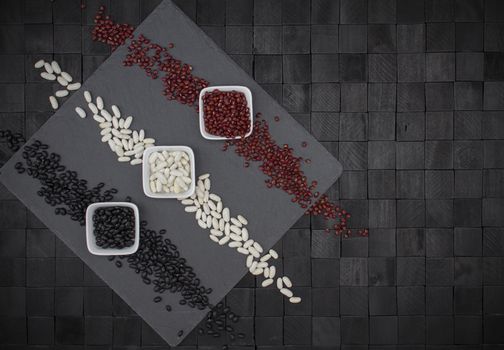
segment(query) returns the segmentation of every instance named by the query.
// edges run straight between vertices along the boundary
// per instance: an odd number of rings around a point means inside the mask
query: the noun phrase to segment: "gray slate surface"
[[[264,184],[265,178],[255,166],[245,169],[241,158],[230,152],[221,152],[222,143],[204,140],[199,133],[195,110],[174,102],[168,102],[161,96],[161,81],[148,79],[139,68],[124,68],[121,63],[127,49],[123,47],[116,51],[54,115],[33,137],[49,144],[52,151],[61,154],[63,164],[76,171],[91,184],[101,182],[119,189],[120,197],[130,195],[139,207],[141,219],[148,221],[151,228],[166,228],[183,255],[194,268],[204,285],[213,288],[211,302],[215,303],[222,299],[245,274],[244,256],[214,244],[198,226],[192,215],[185,214],[181,205],[176,200],[156,200],[147,198],[143,195],[141,183],[141,168],[118,163],[106,144],[101,143],[98,127],[90,115],[84,120],[77,117],[73,108],[84,105],[83,90],[90,90],[94,96],[102,96],[106,105],[117,104],[124,114],[135,116],[132,128],[144,128],[147,134],[157,140],[157,144],[188,145],[195,151],[197,174],[211,172],[213,183],[212,190],[221,196],[234,213],[248,217],[250,234],[267,249],[277,242],[305,211],[290,202],[290,197],[280,190],[268,190]],[[311,165],[305,167],[308,178],[318,180],[320,192],[324,192],[340,175],[341,167],[337,160],[226,55],[188,18],[171,1],[166,0],[137,29],[155,42],[164,43],[175,42],[174,56],[193,65],[195,74],[204,77],[214,85],[246,85],[252,90],[255,111],[260,112],[270,121],[271,131],[279,144],[287,143],[294,147],[298,155],[312,159]],[[152,286],[145,286],[133,270],[126,268],[118,269],[105,258],[91,255],[85,245],[84,228],[67,218],[55,215],[54,210],[35,194],[40,185],[27,176],[19,176],[14,170],[14,164],[22,158],[18,152],[2,169],[1,181],[12,192],[113,289],[171,345],[177,345],[204,316],[207,311],[197,311],[178,305],[179,295],[166,294],[162,305],[153,303]],[[169,313],[164,310],[164,302],[173,305],[173,312]],[[281,124],[273,121],[274,115],[281,116]],[[307,141],[310,147],[300,148],[301,141]],[[176,335],[181,328],[185,335],[180,338]]]

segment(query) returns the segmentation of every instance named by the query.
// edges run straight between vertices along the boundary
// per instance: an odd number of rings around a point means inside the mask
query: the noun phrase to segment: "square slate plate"
[[[242,159],[231,150],[225,153],[221,150],[222,142],[205,140],[201,137],[198,127],[198,116],[194,109],[166,99],[161,95],[162,86],[161,79],[151,81],[138,67],[128,68],[122,66],[127,47],[121,47],[112,54],[71,98],[67,101],[33,137],[50,145],[50,150],[62,155],[62,164],[75,171],[92,185],[102,182],[119,190],[116,200],[131,196],[139,208],[141,220],[148,220],[150,228],[159,229],[165,228],[189,264],[193,266],[204,286],[212,287],[211,302],[215,304],[247,273],[244,256],[226,247],[219,246],[208,239],[208,233],[200,229],[192,215],[187,214],[177,200],[148,199],[143,193],[141,167],[118,162],[106,144],[100,142],[99,130],[89,111],[86,119],[79,118],[74,111],[75,106],[84,105],[83,91],[88,90],[95,96],[102,96],[107,107],[117,104],[124,115],[134,115],[133,129],[144,128],[149,136],[155,138],[158,145],[187,145],[195,151],[197,175],[208,172],[212,175],[212,190],[220,195],[235,214],[241,213],[248,218],[250,235],[267,249],[276,243],[305,211],[291,202],[289,196],[281,190],[267,188],[264,183],[265,177],[254,164],[249,168],[244,168]],[[172,55],[193,65],[195,74],[208,80],[213,85],[242,85],[251,88],[254,101],[254,110],[263,114],[270,124],[272,133],[279,144],[289,143],[297,154],[313,161],[304,167],[308,179],[317,179],[319,192],[325,192],[340,175],[342,169],[338,161],[224,53],[189,19],[170,1],[165,1],[136,29],[136,34],[142,33],[154,41],[162,44],[175,43]],[[64,216],[55,216],[53,207],[46,204],[36,193],[40,183],[25,175],[18,175],[14,169],[14,164],[22,159],[19,151],[1,169],[0,179],[11,191],[112,288],[171,345],[177,345],[202,319],[208,311],[200,311],[178,305],[179,295],[165,293],[163,303],[157,304],[152,301],[156,294],[127,266],[119,269],[105,257],[94,256],[87,252],[84,227]],[[172,304],[173,312],[164,311],[164,304]],[[300,147],[302,141],[308,141],[308,148]],[[281,116],[280,123],[273,120],[275,115]],[[184,336],[177,337],[178,330],[184,330]]]

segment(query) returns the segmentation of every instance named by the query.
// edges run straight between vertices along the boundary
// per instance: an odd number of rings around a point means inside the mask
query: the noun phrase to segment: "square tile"
[[[341,175],[340,181],[340,199],[367,199],[367,171],[349,171]]]
[[[449,52],[455,50],[455,23],[428,23],[426,26],[426,48],[427,52]]]
[[[315,83],[331,82],[335,82],[339,81],[339,54],[312,54],[311,57],[311,81]]]
[[[312,287],[338,287],[340,284],[340,259],[314,259],[312,262]]]
[[[425,173],[425,197],[429,199],[436,199],[443,198],[450,199],[453,197],[454,189],[454,172],[451,170],[426,170]]]
[[[396,282],[396,259],[389,257],[374,257],[369,259],[369,285],[377,287],[380,286],[395,286]]]
[[[427,22],[439,22],[452,21],[454,18],[454,0],[427,0],[426,3],[426,18]]]
[[[483,107],[483,87],[482,83],[478,82],[455,82],[455,110],[481,110]]]
[[[482,218],[481,199],[454,199],[454,223],[456,226],[475,227],[481,227]]]
[[[339,137],[339,113],[312,113],[310,122],[312,135],[319,141],[337,141]]]
[[[426,53],[426,81],[430,82],[451,81],[455,79],[455,53]]]
[[[254,60],[254,79],[259,83],[282,83],[282,56],[278,55],[255,55]]]
[[[341,86],[341,112],[365,112],[367,109],[367,84],[363,83],[342,83]]]
[[[478,315],[482,313],[482,307],[483,291],[481,287],[476,287],[456,286],[454,289],[454,313],[457,315]]]
[[[367,143],[363,142],[340,142],[340,161],[343,165],[345,170],[365,170],[367,167],[367,158],[368,160],[367,151]]]
[[[480,139],[482,134],[482,112],[474,111],[456,111],[454,115],[454,139]]]
[[[398,52],[402,53],[409,52],[419,53],[425,51],[425,24],[407,24],[405,25],[397,25],[397,48]]]
[[[306,84],[283,84],[283,98],[282,103],[285,108],[290,112],[308,112],[310,109],[310,85]],[[327,109],[331,112],[330,108],[334,108],[335,104],[333,95],[329,96],[325,96],[326,99],[331,98],[329,104],[328,102],[327,107],[318,107],[322,109],[322,110]],[[327,102],[329,101],[322,99],[321,104],[325,106],[324,101]],[[339,105],[339,99],[335,99],[337,100]],[[316,111],[315,107],[312,108]]]
[[[255,0],[254,3],[254,17],[253,15],[255,25],[278,25],[282,23],[282,2],[274,0]]]
[[[367,114],[363,113],[340,113],[339,141],[367,141],[368,118]],[[345,97],[347,94],[347,87],[344,83],[342,93],[345,91]]]
[[[29,344],[46,345],[50,345],[54,344],[54,318],[50,317],[33,317],[27,319],[28,341]]]
[[[368,288],[364,287],[340,287],[340,311],[341,315],[350,316],[364,316],[368,314]]]
[[[420,199],[424,198],[425,191],[424,190],[424,171],[420,170],[403,170],[397,171],[396,178],[396,192],[397,198],[404,199]]]
[[[454,258],[426,258],[426,281],[427,285],[432,286],[448,286],[454,283]]]
[[[396,124],[397,130],[396,141],[423,141],[425,138],[425,113],[397,113],[397,120]]]
[[[482,252],[482,232],[481,228],[455,228],[454,233],[454,250],[456,256],[481,256]]]
[[[340,19],[342,24],[359,23],[365,24],[367,21],[367,8],[365,0],[340,0]]]
[[[368,111],[395,111],[396,103],[396,84],[387,84],[375,83],[373,84],[368,84]]]
[[[397,315],[396,287],[369,287],[369,312],[371,316],[380,315]]]
[[[354,24],[350,25],[339,25],[339,53],[367,53],[367,34],[368,34],[366,25],[357,25]]]
[[[345,82],[363,82],[367,80],[367,55],[363,54],[341,54],[339,59],[340,81]],[[390,73],[384,73],[374,72],[375,75],[385,74],[386,75]],[[380,65],[380,62],[375,64]]]
[[[339,53],[338,48],[338,25],[312,25],[311,28],[311,53],[326,54]]]
[[[396,234],[395,229],[374,229],[372,235],[370,235],[368,244],[369,248],[369,256],[395,256],[396,247],[395,234]]]
[[[454,235],[452,229],[426,229],[426,256],[431,257],[450,257],[454,255]]]
[[[426,140],[442,140],[444,139],[449,140],[453,139],[454,121],[453,112],[426,112]]]
[[[306,54],[310,53],[310,36],[311,32],[309,26],[283,26],[283,54]]]
[[[396,82],[397,80],[396,73],[397,69],[396,64],[396,55],[392,54],[368,54],[369,76],[369,82]]]
[[[453,83],[425,83],[426,107],[426,111],[448,111],[453,110],[454,106],[454,87]]]
[[[449,141],[425,141],[425,169],[449,169],[453,168],[453,142]]]
[[[454,169],[478,169],[482,168],[483,164],[483,149],[481,141],[454,141]]]
[[[366,317],[354,317],[350,316],[348,317],[341,317],[341,326],[342,344],[369,344],[369,319]]]
[[[397,112],[418,111],[425,111],[425,97],[424,84],[420,83],[398,83],[397,86]]]
[[[313,317],[312,322],[312,335],[313,339],[312,341],[313,345],[318,346],[332,346],[335,344],[339,344],[341,339],[340,336],[340,318],[334,317]]]
[[[396,24],[396,0],[368,0],[368,23],[389,23]]]
[[[456,23],[456,51],[483,51],[484,29],[483,23]]]
[[[453,344],[453,318],[450,316],[428,316],[426,319],[426,336],[428,344]]]
[[[405,258],[397,258],[397,286],[406,286],[425,285],[425,258],[421,257],[409,257]]]
[[[482,262],[482,258],[478,257],[456,257],[455,260],[455,267],[454,265],[455,273],[455,277],[454,281],[456,285],[469,286],[481,286],[483,279]]]
[[[312,111],[325,111],[329,112],[334,111],[340,111],[340,84],[334,83],[322,83],[320,84],[313,84],[312,86],[311,105]]]
[[[370,112],[369,115],[369,125],[368,136],[369,140],[395,140],[395,113],[375,112]]]
[[[283,83],[308,83],[311,81],[310,72],[310,55],[283,55]]]
[[[387,200],[383,199],[381,200],[370,200],[369,207],[369,227],[375,228],[376,227],[380,228],[395,227],[396,223],[396,200]]]
[[[311,3],[311,24],[338,24],[340,16],[339,13],[340,5],[339,0],[313,0]]]
[[[282,27],[274,26],[254,26],[254,54],[282,54]]]
[[[425,344],[425,331],[426,323],[425,316],[402,316],[398,317],[398,340],[399,344]],[[410,347],[414,349],[416,347],[412,346]]]
[[[425,21],[424,10],[424,1],[407,0],[405,1],[399,1],[397,4],[397,23],[421,23]]]
[[[369,198],[378,199],[395,199],[396,191],[395,193],[396,181],[396,174],[394,170],[374,170],[369,172],[368,178]]]
[[[425,71],[426,64],[425,57],[425,53],[406,53],[402,54],[398,54],[397,57],[398,82],[423,82],[426,80]]]
[[[309,256],[304,257],[293,257],[285,258],[283,268],[285,274],[289,276],[295,282],[297,286],[309,286],[312,280],[315,281],[318,275],[312,276],[312,271],[313,267],[310,260]]]
[[[57,344],[64,345],[68,345],[72,344],[76,345],[80,345],[84,344],[84,338],[85,334],[84,325],[84,318],[80,317],[56,317],[55,322],[55,340]]]
[[[403,199],[405,200],[397,200],[397,227],[424,227],[425,223],[425,200]]]
[[[397,169],[424,169],[424,146],[423,142],[396,142],[396,165]]]
[[[413,286],[411,287],[397,287],[397,299],[398,315],[421,315],[425,314],[425,286]]]
[[[58,316],[82,316],[84,313],[84,293],[82,287],[56,287],[54,291],[55,315]]]
[[[226,26],[226,52],[229,54],[248,54],[252,53],[253,41],[253,28],[250,26]]]
[[[453,315],[453,287],[426,287],[426,315]]]
[[[281,345],[283,342],[283,319],[280,317],[256,317],[255,322],[256,344],[261,345]]]
[[[395,25],[388,25],[380,24],[378,25],[368,25],[368,38],[367,42],[368,46],[368,52],[379,53],[392,52],[396,52],[396,42],[397,38]]]
[[[55,293],[54,288],[50,287],[46,288],[26,288],[26,316],[51,316],[55,315]]]
[[[340,258],[340,284],[343,286],[368,286],[368,279],[367,275],[368,269],[368,263],[367,259],[361,258]]]
[[[339,307],[340,301],[339,288],[312,288],[312,308],[314,316],[340,316]]]
[[[483,0],[455,0],[455,21],[482,21],[483,19],[484,8],[484,4]]]
[[[503,55],[502,53],[494,53],[488,52],[483,55],[483,53],[479,54],[481,59],[480,68],[479,72],[483,73],[483,63],[484,65],[484,74],[485,80],[496,81],[502,81],[504,78],[504,70],[500,64],[502,59]],[[478,80],[484,80],[482,78]],[[477,53],[473,55],[478,55]]]
[[[425,231],[422,227],[422,229],[398,229],[396,234],[397,236],[397,256],[425,256]]]
[[[441,199],[433,200],[426,200],[426,227],[453,227],[453,200]]]
[[[284,319],[284,344],[289,345],[307,345],[311,344],[312,335],[311,330],[312,330],[311,323],[311,317],[305,316],[285,316]]]
[[[456,80],[461,81],[479,81],[483,80],[484,76],[484,72],[488,72],[487,74],[491,76],[494,74],[495,70],[491,68],[496,66],[491,64],[490,60],[487,59],[487,56],[482,53],[464,52],[456,52]]]

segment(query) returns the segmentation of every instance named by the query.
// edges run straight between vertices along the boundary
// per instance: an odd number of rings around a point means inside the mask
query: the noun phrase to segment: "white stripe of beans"
[[[216,194],[209,192],[211,187],[210,174],[206,173],[199,176],[197,181],[195,193],[188,199],[179,200],[184,207],[185,212],[195,212],[195,218],[201,228],[210,230],[209,238],[215,242],[222,246],[227,244],[229,248],[234,248],[239,253],[247,256],[245,263],[251,274],[255,276],[264,275],[264,279],[261,284],[262,287],[267,287],[273,284],[275,280],[276,270],[275,266],[268,263],[270,259],[278,259],[278,253],[271,248],[265,255],[261,256],[263,249],[261,245],[250,238],[248,230],[245,226],[248,225],[248,220],[242,215],[231,217],[229,208],[223,206],[221,197]],[[294,304],[301,302],[301,298],[294,295],[291,289],[292,285],[292,281],[286,276],[277,278],[276,283],[279,292],[287,297],[289,301]],[[176,175],[180,175],[178,170],[171,170],[171,173],[175,172]],[[132,138],[136,138],[135,132]]]

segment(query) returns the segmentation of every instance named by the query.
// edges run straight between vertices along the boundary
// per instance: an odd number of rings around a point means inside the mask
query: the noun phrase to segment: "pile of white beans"
[[[44,68],[44,71],[39,74],[43,79],[51,81],[57,81],[64,89],[56,91],[54,95],[49,96],[49,101],[51,105],[54,110],[58,109],[59,105],[57,98],[62,98],[68,96],[70,91],[78,90],[82,85],[78,82],[72,82],[73,80],[72,76],[68,72],[62,71],[60,65],[55,61],[50,62],[46,62],[42,59],[33,64],[35,68],[38,69]]]
[[[118,162],[128,162],[132,165],[142,164],[143,151],[147,148],[154,146],[155,139],[145,137],[145,132],[142,128],[140,131],[129,129],[133,121],[133,116],[122,118],[120,109],[115,105],[111,106],[112,114],[105,108],[103,98],[98,95],[94,102],[90,91],[84,91],[84,97],[88,105],[89,110],[93,113],[93,119],[98,123],[101,130],[101,141],[108,144],[112,152],[116,153]],[[74,111],[82,118],[86,118],[86,113],[82,107],[76,107]]]
[[[222,246],[226,245],[237,250],[237,252],[247,256],[246,261],[246,265],[250,273],[256,276],[263,276],[262,287],[266,287],[273,284],[276,276],[276,267],[268,261],[278,259],[278,255],[276,251],[271,248],[266,254],[261,245],[251,238],[247,228],[248,222],[246,218],[242,215],[232,216],[228,207],[224,207],[221,197],[214,193],[210,193],[211,183],[209,173],[199,176],[195,193],[190,198],[180,199],[181,204],[185,205],[185,211],[194,214],[200,228],[210,230],[209,238],[216,243]],[[301,302],[301,298],[294,295],[291,289],[292,283],[288,276],[276,277],[276,286],[281,293],[288,298],[291,303],[297,303]]]
[[[169,151],[165,150],[160,152],[152,152],[149,156],[149,167],[150,171],[149,180],[149,187],[152,193],[173,193],[177,194],[187,192],[192,181],[191,176],[191,167],[189,155],[183,151]]]

